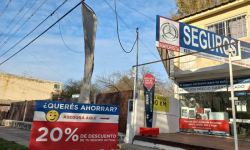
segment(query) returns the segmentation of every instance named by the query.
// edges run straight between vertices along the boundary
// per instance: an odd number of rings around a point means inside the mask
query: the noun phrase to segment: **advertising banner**
[[[227,63],[229,63],[228,57],[228,51],[230,47],[233,50],[232,55],[232,60],[238,60],[231,62],[235,65],[246,67],[250,68],[250,43],[245,42],[241,41],[228,37],[212,32],[202,29],[180,22],[175,21],[161,16],[157,16],[156,27],[156,47],[179,52],[186,53],[198,52],[199,51],[232,43],[237,42],[236,44],[231,45],[222,47],[199,53],[193,55]]]
[[[48,150],[65,149],[69,150],[96,149],[117,149],[118,128],[119,106],[109,105],[98,105],[78,103],[57,102],[53,101],[37,101],[34,116],[29,147],[30,150]]]
[[[155,85],[153,85],[153,87],[149,90],[147,89],[145,85],[143,85],[144,89],[145,105],[146,122],[146,127],[152,127],[153,115],[153,108],[154,102],[153,98],[154,100],[154,95]]]
[[[161,95],[155,94],[154,95],[154,102],[153,109],[154,111],[165,112],[169,112],[169,98]],[[145,92],[141,92],[141,99],[144,100],[145,100],[144,93]]]
[[[226,90],[230,91],[230,80],[228,79],[220,79],[216,80],[207,80],[203,81],[191,82],[179,83],[179,93],[194,93],[207,92],[211,92],[228,91]],[[234,78],[234,91],[239,91],[250,90],[250,77],[244,77],[240,78]]]
[[[153,118],[153,114],[154,98],[155,82],[155,77],[153,75],[149,74],[148,74],[143,77],[143,84],[145,101],[145,106],[146,122],[146,127],[152,127]]]
[[[183,129],[192,129],[205,130],[222,131],[229,132],[229,127],[228,120],[211,120],[195,119],[185,119],[181,118],[180,121],[180,128]]]

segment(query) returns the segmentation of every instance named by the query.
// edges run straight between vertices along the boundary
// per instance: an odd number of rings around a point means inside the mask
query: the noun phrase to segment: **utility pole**
[[[234,84],[233,80],[233,76],[232,61],[231,55],[232,53],[232,49],[229,49],[229,63],[230,79],[230,86],[232,102],[232,110],[233,122],[234,134],[235,150],[238,150],[238,141],[237,136],[236,123],[235,108],[234,93],[234,88],[233,84]]]
[[[136,86],[135,91],[136,89],[135,95],[136,93],[135,98],[138,98],[138,92],[137,94],[138,90],[137,87],[138,89],[138,47],[139,43],[138,45],[139,33],[139,29],[138,28],[136,29],[137,35],[137,53],[136,66],[137,64],[136,69]]]
[[[137,35],[137,49],[136,64],[137,65],[135,69],[135,70],[133,70],[134,83],[133,98],[133,110],[131,120],[131,130],[129,134],[133,133],[132,134],[132,136],[134,136],[136,131],[135,126],[135,120],[136,116],[135,109],[135,101],[138,97],[138,93],[137,89],[138,85],[138,44],[139,34],[139,30],[138,28],[136,29]],[[130,138],[129,143],[132,143],[132,139],[131,140]],[[132,68],[134,69],[134,67]]]

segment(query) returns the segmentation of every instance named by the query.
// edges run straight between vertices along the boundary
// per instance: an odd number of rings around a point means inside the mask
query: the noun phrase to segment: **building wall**
[[[229,19],[229,18],[243,14],[247,14],[248,37],[238,39],[246,42],[250,42],[250,36],[249,38],[250,32],[250,2],[249,0],[243,1],[245,0],[239,0],[232,3],[227,4],[227,5],[216,8],[213,9],[193,16],[180,20],[178,21],[195,26],[206,30],[206,26],[209,24],[215,23],[224,20]],[[174,65],[175,65],[174,72],[182,71],[187,70],[198,69],[207,67],[216,66],[224,64],[224,63],[200,57],[192,56],[184,56],[186,57],[176,59]],[[183,55],[184,53],[175,52],[175,56]]]
[[[42,100],[51,99],[52,93],[56,93],[62,90],[62,85],[64,85],[60,82],[57,82],[32,78],[7,74],[4,74],[0,73],[0,100],[14,100],[18,101],[31,100]],[[58,90],[54,90],[54,84],[58,84],[60,85],[60,89]]]

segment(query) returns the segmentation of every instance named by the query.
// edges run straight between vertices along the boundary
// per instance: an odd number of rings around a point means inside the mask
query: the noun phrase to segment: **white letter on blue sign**
[[[208,47],[211,48],[215,46],[214,41],[214,34],[212,34],[212,41],[213,45],[211,47],[210,42],[211,44],[210,39],[210,34],[208,32]],[[214,49],[213,49],[210,51],[214,51]]]
[[[188,34],[186,30],[188,30],[188,32],[190,32],[190,28],[188,26],[184,26],[184,32],[185,36],[189,39],[187,40],[184,36],[184,43],[187,45],[189,45],[191,41],[190,39],[190,35]]]
[[[229,40],[226,38],[224,38],[223,41],[223,45],[229,44]],[[224,46],[223,49],[226,55],[228,55],[228,50],[226,50],[226,46]],[[227,43],[226,44],[226,42],[227,42]]]
[[[205,31],[202,30],[199,35],[199,40],[200,44],[203,49],[207,49],[207,41],[208,40],[204,39],[203,38],[204,46],[201,40],[202,38],[202,34],[203,34],[205,38],[206,36],[206,35]]]
[[[233,51],[232,54],[234,56],[238,55],[237,54],[237,53],[236,49],[232,43],[231,47]],[[231,43],[236,42],[233,40],[231,40]]]
[[[198,36],[194,35],[194,32],[196,32],[197,34],[198,30],[199,29],[193,28],[192,29],[192,46],[198,47],[200,46],[196,43],[194,43],[194,39],[198,39]]]
[[[223,45],[222,44],[222,40],[220,36],[219,35],[215,35],[216,41],[216,47],[219,46]],[[223,52],[221,48],[222,47],[219,48],[222,54],[223,54]],[[218,48],[217,47],[216,52],[218,52]],[[219,41],[218,42],[218,40],[219,40]]]

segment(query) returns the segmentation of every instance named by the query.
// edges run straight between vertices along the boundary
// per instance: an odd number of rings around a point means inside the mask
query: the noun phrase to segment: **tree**
[[[116,71],[106,76],[102,75],[103,76],[97,76],[96,81],[100,87],[102,87],[103,92],[106,93],[116,92],[129,90],[133,90],[133,86],[134,80],[132,70],[126,70],[128,71],[120,72],[121,71]],[[143,90],[143,77],[147,74],[152,74],[155,76],[156,80],[155,86],[156,85],[155,89],[155,93],[163,95],[172,96],[173,96],[173,84],[171,80],[166,79],[162,79],[162,75],[160,73],[156,72],[154,72],[152,68],[143,66],[144,67],[140,67],[138,71],[139,72],[138,79],[138,90]]]
[[[90,96],[94,96],[95,94],[104,93],[110,93],[129,90],[133,90],[134,82],[133,74],[132,70],[122,71],[115,71],[111,74],[107,75],[96,76],[95,81],[95,82],[91,84]],[[156,79],[155,88],[155,93],[162,95],[171,96],[173,96],[173,85],[172,80],[164,79],[163,79],[161,74],[157,72],[156,72],[150,67],[143,66],[139,68],[138,73],[139,71],[138,80],[138,90],[143,90],[143,77],[147,74],[152,74],[154,75]],[[71,98],[73,94],[79,94],[81,86],[82,80],[78,80],[68,79],[64,84],[64,86],[62,92],[58,94],[53,94],[53,99],[64,98]]]
[[[176,8],[177,6],[177,11],[175,13],[171,13],[171,18],[175,20],[177,19],[193,13],[203,10],[208,8],[213,7],[217,4],[224,2],[231,1],[229,0],[175,0]]]
[[[63,87],[63,89],[61,93],[56,93],[55,95],[55,92],[52,96],[53,99],[64,98],[71,98],[73,94],[80,94],[81,84],[82,84],[82,80],[80,80],[68,79],[65,83]],[[91,87],[90,96],[94,96],[95,93],[101,93],[100,87],[96,84],[92,84]]]

